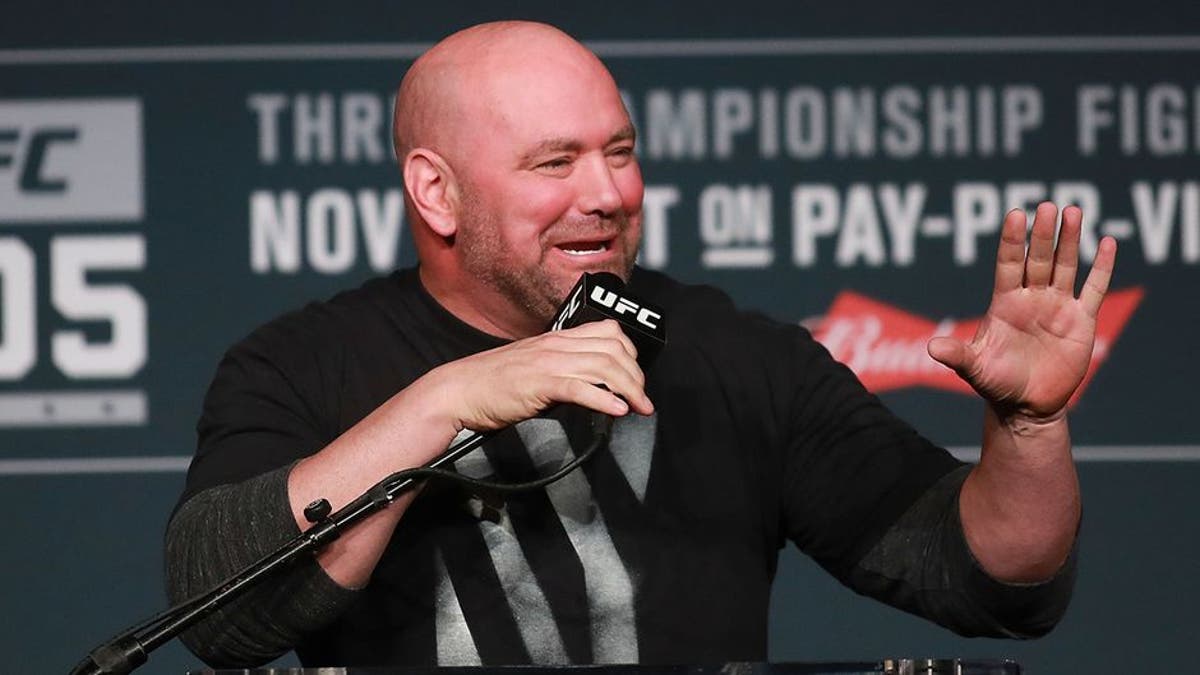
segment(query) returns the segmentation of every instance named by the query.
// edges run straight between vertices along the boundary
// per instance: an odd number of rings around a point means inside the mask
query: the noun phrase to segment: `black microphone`
[[[660,307],[633,298],[626,290],[624,281],[614,274],[605,272],[583,274],[556,314],[548,330],[553,331],[573,328],[590,322],[611,319],[616,321],[638,351],[637,361],[643,370],[647,369],[666,342],[664,313]],[[601,443],[610,436],[614,418],[606,413],[592,412],[593,436]]]
[[[637,299],[627,292],[624,281],[614,274],[606,272],[583,274],[556,314],[548,330],[552,331],[576,327],[589,322],[614,319],[634,344],[638,352],[638,362],[644,370],[652,362],[666,342],[664,311],[657,306]]]

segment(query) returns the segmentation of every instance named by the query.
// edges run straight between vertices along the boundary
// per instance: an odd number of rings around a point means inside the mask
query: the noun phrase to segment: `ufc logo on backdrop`
[[[47,222],[55,224],[76,221],[137,221],[143,218],[143,157],[141,105],[139,99],[88,99],[0,100],[0,223]]]
[[[142,103],[137,98],[0,100],[0,385],[5,385],[0,413],[0,427],[141,425],[147,420],[145,392],[135,389],[76,389],[76,382],[94,381],[116,386],[132,382],[148,361],[147,301],[138,287],[146,269],[147,249],[142,227],[145,218]],[[99,334],[88,334],[88,326],[101,326]]]
[[[46,159],[52,144],[75,143],[78,139],[78,128],[45,128],[33,130],[28,141],[24,165],[20,172],[17,187],[18,191],[24,193],[47,192],[64,192],[66,188],[65,180],[58,177],[51,178],[45,173]],[[17,156],[15,152],[17,142],[21,140],[19,128],[0,128],[0,170],[12,167]]]

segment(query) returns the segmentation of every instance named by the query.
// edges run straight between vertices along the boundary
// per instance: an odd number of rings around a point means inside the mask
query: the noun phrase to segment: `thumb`
[[[933,359],[961,374],[967,371],[972,355],[964,342],[955,338],[943,336],[931,338],[927,345],[927,351]]]

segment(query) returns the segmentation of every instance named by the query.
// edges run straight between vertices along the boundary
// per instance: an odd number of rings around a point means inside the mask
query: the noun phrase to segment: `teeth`
[[[569,249],[565,248],[561,249],[567,254],[575,256],[583,256],[595,254],[606,250],[606,244],[600,243],[593,249],[588,249],[584,250],[578,249]]]

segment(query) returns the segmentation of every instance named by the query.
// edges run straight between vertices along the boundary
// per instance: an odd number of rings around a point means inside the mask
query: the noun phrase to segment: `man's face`
[[[469,134],[473,141],[465,162],[459,162],[460,209],[456,242],[462,266],[471,279],[499,292],[513,307],[545,325],[583,272],[609,271],[627,279],[637,254],[644,186],[634,152],[633,129],[611,79],[600,69],[575,68],[573,73],[558,64],[530,77],[501,74],[491,81],[490,96],[485,96],[481,124]]]

